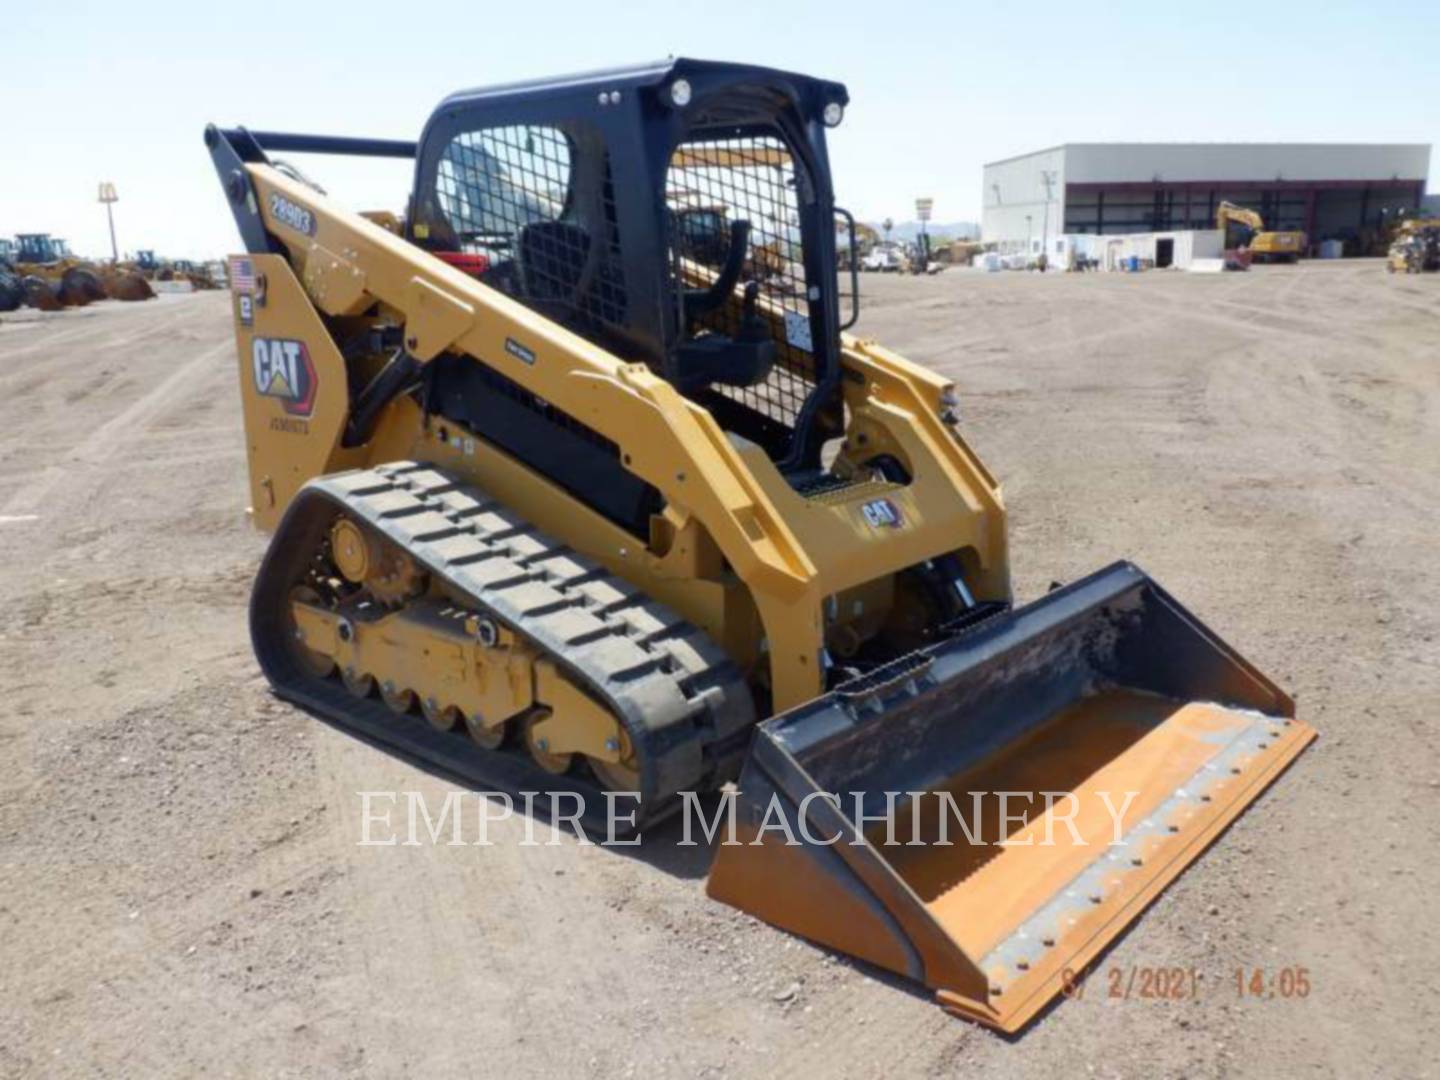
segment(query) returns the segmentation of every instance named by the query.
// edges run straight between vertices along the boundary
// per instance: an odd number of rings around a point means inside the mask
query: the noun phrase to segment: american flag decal
[[[249,257],[231,256],[229,260],[229,275],[232,292],[250,294],[255,290],[255,276],[253,262]]]

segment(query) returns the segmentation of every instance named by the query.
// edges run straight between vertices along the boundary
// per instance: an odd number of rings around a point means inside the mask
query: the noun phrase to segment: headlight
[[[837,127],[842,121],[844,112],[843,107],[839,102],[831,102],[824,107],[823,114],[823,120],[825,125],[829,127]]]
[[[944,388],[940,397],[940,416],[943,422],[952,427],[957,426],[960,422],[959,407],[959,399],[953,385]]]
[[[692,89],[689,81],[682,78],[674,81],[670,86],[669,92],[671,101],[675,107],[682,108],[688,105],[692,96]]]

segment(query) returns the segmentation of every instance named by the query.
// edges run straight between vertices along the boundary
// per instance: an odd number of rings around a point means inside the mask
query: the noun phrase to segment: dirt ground
[[[264,540],[250,530],[227,298],[215,293],[41,316],[5,316],[0,328],[0,667],[11,679],[0,716],[0,1075],[930,1076],[1434,1076],[1440,995],[1440,861],[1440,542],[1440,277],[1391,278],[1376,261],[1261,268],[1243,276],[947,274],[932,279],[867,278],[862,331],[955,376],[970,439],[1006,483],[1018,599],[1130,556],[1296,697],[1322,738],[1104,957],[1081,998],[1062,1002],[1013,1042],[941,1013],[923,994],[705,899],[705,853],[656,836],[641,855],[574,843],[518,848],[519,820],[496,826],[491,847],[359,847],[360,790],[419,790],[437,805],[448,785],[272,701],[248,651],[244,603]],[[1109,972],[1164,965],[1199,970],[1199,998],[1183,1003],[1110,999]],[[1235,968],[1308,969],[1306,998],[1241,999],[1233,983]]]

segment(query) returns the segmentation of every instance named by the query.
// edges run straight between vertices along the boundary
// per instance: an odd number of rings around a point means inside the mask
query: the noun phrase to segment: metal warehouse
[[[1427,144],[1070,143],[984,165],[983,239],[1006,251],[1040,252],[1045,238],[1068,234],[1116,234],[1213,229],[1217,206],[1224,200],[1258,211],[1269,229],[1304,231],[1312,243],[1333,239],[1363,243],[1397,211],[1420,206],[1425,194],[1431,147]]]

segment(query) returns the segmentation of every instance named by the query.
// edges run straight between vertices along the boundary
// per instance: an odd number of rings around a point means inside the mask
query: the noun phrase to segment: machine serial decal
[[[259,394],[276,398],[282,402],[285,412],[293,416],[309,417],[313,409],[318,382],[312,360],[304,343],[296,340],[256,337],[252,344],[252,366],[255,388]]]
[[[534,352],[511,338],[507,338],[505,344],[506,352],[528,365],[534,365],[536,361],[536,356]]]
[[[888,527],[897,528],[903,524],[903,517],[898,507],[889,499],[881,498],[862,504],[862,513],[867,523],[876,528]]]
[[[272,217],[292,230],[311,236],[316,235],[316,221],[312,212],[272,191],[269,196],[269,208]]]
[[[807,352],[813,352],[813,341],[811,331],[809,315],[805,313],[786,310],[785,315],[785,322],[786,342],[794,348]]]

